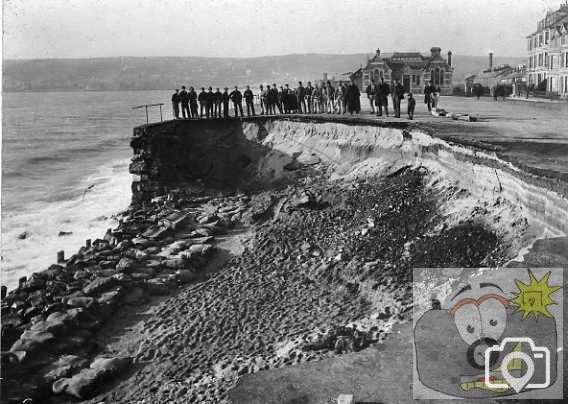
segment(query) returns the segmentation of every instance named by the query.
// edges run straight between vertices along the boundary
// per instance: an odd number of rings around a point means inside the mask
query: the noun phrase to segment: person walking
[[[393,102],[393,107],[395,115],[395,117],[400,118],[401,116],[401,100],[403,96],[404,90],[403,86],[402,86],[398,80],[395,80],[392,86],[391,93],[392,98]]]
[[[408,116],[410,120],[413,120],[416,101],[412,93],[409,93],[408,95],[407,110]]]
[[[242,93],[238,90],[238,86],[235,86],[233,91],[228,95],[230,99],[233,103],[235,117],[239,117],[239,111],[241,117],[244,117],[242,105],[242,97],[243,99]]]
[[[190,117],[189,108],[189,99],[187,91],[185,86],[182,86],[182,89],[180,93],[180,100],[182,108],[182,117],[185,119]]]
[[[298,110],[300,114],[305,113],[303,114],[307,113],[307,108],[305,100],[306,95],[306,91],[304,87],[303,86],[301,81],[299,81],[298,86],[296,92],[298,106]]]
[[[223,109],[223,116],[224,118],[228,118],[229,116],[229,97],[228,88],[226,87],[225,86],[224,91],[221,96],[222,103]]]
[[[379,117],[383,115],[383,107],[387,117],[389,116],[388,109],[388,96],[390,93],[390,89],[387,83],[385,83],[383,78],[381,78],[381,83],[377,87],[376,92],[377,92],[376,96],[378,109],[378,115]]]
[[[361,109],[360,98],[360,91],[352,78],[350,85],[347,88],[346,92],[345,97],[347,104],[347,108],[351,116],[354,112],[359,114]]]
[[[314,89],[310,81],[308,83],[305,89],[306,102],[307,106],[308,113],[310,113],[311,114],[313,110],[312,108],[312,104],[313,100],[312,99],[313,95],[313,91]]]
[[[254,103],[254,95],[252,91],[251,90],[249,85],[247,85],[245,90],[243,94],[245,100],[247,113],[247,116],[251,116],[251,112],[252,110],[252,115],[255,116]]]
[[[375,115],[375,110],[374,106],[375,100],[375,96],[376,88],[374,80],[371,80],[369,85],[367,86],[366,91],[367,98],[368,98],[371,109],[371,113]]]
[[[190,87],[188,94],[189,100],[189,105],[192,119],[193,118],[198,118],[198,111],[197,94],[194,88],[195,87]]]
[[[179,119],[179,108],[180,100],[179,89],[176,89],[174,94],[172,95],[171,100],[172,103],[173,115],[175,119]]]

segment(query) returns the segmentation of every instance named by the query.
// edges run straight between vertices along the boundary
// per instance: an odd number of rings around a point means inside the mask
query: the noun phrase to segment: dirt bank
[[[568,205],[561,193],[547,187],[547,180],[525,172],[491,152],[436,139],[416,128],[282,119],[244,122],[231,120],[230,131],[213,135],[222,137],[224,163],[216,164],[214,141],[188,147],[212,132],[184,132],[184,123],[166,136],[167,144],[178,144],[173,153],[159,134],[146,127],[134,138],[137,197],[119,226],[63,263],[26,279],[2,301],[2,366],[7,369],[2,388],[3,401],[19,402],[28,397],[36,401],[64,402],[90,399],[94,402],[216,402],[226,400],[228,392],[244,374],[332,357],[382,343],[395,325],[406,318],[411,300],[409,286],[412,267],[490,266],[504,264],[539,237],[566,234]]]

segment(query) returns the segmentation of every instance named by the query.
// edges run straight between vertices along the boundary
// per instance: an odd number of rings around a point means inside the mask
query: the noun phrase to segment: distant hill
[[[295,86],[298,80],[307,81],[321,78],[323,72],[340,73],[352,71],[366,63],[367,54],[334,55],[330,54],[297,54],[292,55],[251,58],[163,57],[123,57],[79,59],[4,60],[3,90],[9,91],[86,90],[135,90],[168,89],[184,84],[198,86],[227,86],[266,83],[289,83]],[[454,81],[459,82],[469,75],[478,72],[487,66],[487,57],[454,55],[453,62],[455,68]],[[496,58],[496,64],[509,63],[516,65],[524,62],[524,58]]]

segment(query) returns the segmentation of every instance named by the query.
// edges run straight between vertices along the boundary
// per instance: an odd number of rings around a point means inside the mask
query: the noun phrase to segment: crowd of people
[[[360,90],[353,80],[349,83],[339,83],[334,87],[330,81],[313,85],[309,81],[305,87],[300,81],[295,89],[286,84],[279,87],[275,84],[260,85],[255,95],[248,84],[242,94],[237,85],[231,91],[226,87],[221,91],[218,87],[214,92],[211,86],[206,90],[203,86],[198,94],[194,87],[176,89],[171,98],[174,119],[203,118],[229,118],[231,105],[235,117],[244,116],[243,102],[244,100],[247,116],[256,116],[255,104],[258,105],[260,115],[289,114],[293,113],[304,114],[319,114],[323,113],[334,114],[357,114],[361,113]],[[406,93],[401,83],[396,79],[390,86],[382,79],[378,82],[373,81],[366,89],[366,93],[371,109],[371,113],[382,116],[383,112],[389,117],[388,99],[390,94],[394,116],[400,118],[401,114],[401,100],[407,97],[407,111],[409,119],[413,119],[416,102],[412,93]],[[440,90],[430,83],[424,89],[425,101],[429,111],[436,107]]]

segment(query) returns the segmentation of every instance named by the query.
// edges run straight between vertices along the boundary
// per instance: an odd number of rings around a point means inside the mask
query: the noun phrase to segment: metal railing
[[[146,124],[149,124],[149,119],[148,108],[159,106],[160,114],[160,122],[163,122],[162,105],[163,107],[164,103],[156,103],[154,104],[145,104],[133,107],[132,108],[133,110],[138,109],[145,108],[146,118]]]

